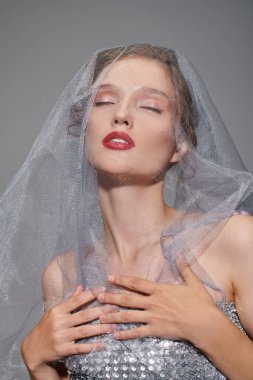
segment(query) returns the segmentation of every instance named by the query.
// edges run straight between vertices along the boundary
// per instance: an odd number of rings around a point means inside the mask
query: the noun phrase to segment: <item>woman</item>
[[[49,154],[40,153],[40,168],[38,185],[29,178],[29,185],[37,188],[49,207],[51,199],[41,186],[45,174],[55,175],[57,208],[53,214],[59,232],[55,241],[55,233],[45,224],[46,236],[53,241],[55,253],[43,271],[43,294],[46,310],[44,316],[22,342],[22,354],[32,379],[91,379],[136,378],[253,379],[252,265],[253,220],[250,215],[238,210],[250,210],[253,177],[245,171],[230,140],[197,75],[183,56],[169,49],[143,44],[137,44],[124,48],[116,48],[98,52],[89,62],[84,71],[79,72],[63,95],[48,121],[57,127],[67,124],[68,135],[62,143],[62,129],[54,131],[51,147],[46,144]],[[64,362],[69,374],[62,372],[57,360]],[[44,203],[36,200],[37,213],[42,212]],[[43,146],[39,140],[37,149]]]

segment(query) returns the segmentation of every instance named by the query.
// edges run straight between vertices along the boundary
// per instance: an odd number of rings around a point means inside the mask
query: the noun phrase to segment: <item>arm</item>
[[[115,331],[113,326],[109,325],[104,326],[100,324],[89,325],[88,322],[96,320],[101,312],[101,307],[96,307],[82,308],[97,298],[96,292],[102,291],[98,288],[84,291],[82,286],[78,286],[74,294],[64,301],[59,303],[62,294],[61,285],[61,276],[56,259],[47,266],[43,276],[43,291],[45,303],[49,306],[44,315],[32,331],[27,335],[22,344],[22,354],[32,380],[59,380],[68,379],[66,371],[60,364],[54,367],[51,363],[56,361],[61,358],[71,355],[88,353],[93,350],[106,348],[101,342],[87,343],[76,343],[78,340],[86,337],[95,336]],[[52,289],[52,283],[55,285]],[[53,282],[49,279],[53,278]],[[60,366],[63,371],[61,373]]]
[[[133,339],[152,336],[178,340],[188,340],[206,354],[214,365],[230,380],[253,380],[253,342],[237,328],[235,324],[228,319],[208,297],[207,292],[202,284],[189,267],[184,270],[183,276],[185,281],[185,285],[174,285],[160,284],[145,280],[120,276],[115,277],[114,283],[146,294],[145,296],[137,295],[105,293],[98,296],[100,302],[109,303],[130,308],[143,309],[141,310],[121,311],[113,314],[101,315],[100,319],[102,323],[144,323],[143,326],[126,330],[118,331],[113,334],[116,339]]]
[[[232,380],[253,380],[253,341],[249,339],[253,337],[253,236],[253,217],[238,215],[231,218],[227,224],[219,240],[217,248],[224,252],[225,258],[230,264],[231,281],[233,286],[237,310],[240,320],[250,338],[241,333],[231,321],[224,317],[224,315],[217,310],[214,316],[213,322],[210,324],[211,328],[205,329],[206,333],[206,338],[201,341],[195,338],[195,343],[226,376]]]
[[[241,322],[249,337],[245,336],[218,308],[210,309],[209,314],[203,314],[203,318],[198,325],[199,334],[189,335],[189,340],[207,355],[212,363],[230,380],[253,380],[253,374],[253,332],[253,226],[253,217],[240,215],[237,215],[230,218],[224,229],[214,243],[216,250],[222,258],[220,264],[224,262],[228,264],[228,271],[233,290],[238,314]],[[191,330],[194,331],[194,325]],[[204,320],[206,315],[207,321]]]
[[[230,270],[236,305],[238,314],[243,325],[249,337],[253,339],[253,240],[253,217],[249,216],[238,215],[231,217],[220,237],[217,248],[226,255],[225,260],[230,263]],[[210,360],[228,376],[231,380],[246,379],[253,379],[253,342],[238,330],[229,320],[225,320],[222,315],[217,317],[215,325],[212,326],[213,337],[209,336],[208,343],[199,344],[200,348],[209,356]],[[222,336],[221,340],[218,336]]]
[[[146,325],[133,329],[117,332],[113,335],[119,339],[127,339],[151,336],[188,340],[205,353],[216,367],[230,380],[253,380],[253,341],[241,332],[213,302],[202,284],[192,271],[190,267],[186,267],[182,273],[184,280],[184,285],[173,285],[161,284],[149,281],[120,276],[116,276],[112,282],[119,285],[146,295],[100,294],[98,298],[101,302],[109,303],[143,310],[124,311],[100,317],[102,322],[113,323],[142,322]],[[249,336],[253,338],[253,323],[252,319],[253,311],[253,218],[244,216],[233,216],[221,233],[217,247],[223,255],[227,254],[230,265],[230,272],[235,293],[236,304],[241,321]]]
[[[194,337],[191,342],[203,351],[213,364],[230,380],[253,380],[253,341],[246,336],[227,318],[223,314],[223,313],[217,310],[213,314],[210,314],[210,319],[208,325],[208,329],[203,323],[203,330],[199,329],[199,335]]]
[[[23,358],[28,370],[31,380],[68,380],[69,378],[67,371],[63,363],[59,363],[52,365],[49,363],[38,367],[32,362],[36,359],[31,356],[32,352],[31,348],[36,347],[36,335],[35,338],[35,342],[30,342],[34,335],[29,334],[22,343],[21,349]],[[62,283],[61,274],[58,265],[57,260],[54,260],[50,263],[49,263],[42,275],[42,288],[44,305],[49,305],[45,307],[45,312],[49,311],[53,306],[52,300],[56,300],[61,298],[62,292]],[[54,287],[50,286],[53,282]],[[52,282],[52,278],[54,279]],[[49,306],[51,303],[51,307]]]
[[[241,322],[250,338],[253,338],[253,217],[238,215],[232,217],[224,230],[223,235],[220,241],[221,250],[227,254],[231,266],[230,269],[235,297],[236,306]],[[206,343],[200,344],[201,348],[216,366],[221,369],[228,378],[232,380],[253,380],[253,342],[238,330],[229,320],[217,315],[216,323],[212,325],[209,338]],[[213,331],[213,337],[210,335]]]
[[[59,373],[59,368],[58,370],[48,365],[46,365],[37,370],[33,370],[28,368],[28,370],[30,377],[31,380],[46,380],[44,379],[51,380],[65,380],[69,379],[69,377],[67,373],[66,376]]]

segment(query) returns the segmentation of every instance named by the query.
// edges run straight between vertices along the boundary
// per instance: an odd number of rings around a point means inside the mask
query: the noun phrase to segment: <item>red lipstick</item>
[[[120,132],[114,131],[105,136],[105,138],[103,140],[103,145],[107,148],[117,150],[127,150],[133,148],[135,145],[131,137],[127,134],[123,132]]]

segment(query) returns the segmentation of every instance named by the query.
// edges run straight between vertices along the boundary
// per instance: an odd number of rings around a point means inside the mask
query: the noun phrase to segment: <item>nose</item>
[[[115,118],[113,122],[114,125],[120,125],[124,124],[122,125],[126,124],[124,125],[129,126],[129,121],[127,119],[125,120],[122,119],[122,120],[118,118]]]
[[[131,113],[129,107],[126,105],[119,105],[116,110],[112,120],[112,126],[120,126],[122,125],[128,128],[132,128],[133,124],[133,121]]]

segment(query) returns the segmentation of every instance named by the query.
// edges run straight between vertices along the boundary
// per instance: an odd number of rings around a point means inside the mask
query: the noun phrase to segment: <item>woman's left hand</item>
[[[104,292],[99,294],[98,299],[101,303],[113,304],[135,310],[121,310],[115,313],[108,313],[100,315],[100,322],[113,324],[128,323],[143,323],[143,325],[127,330],[116,331],[113,335],[116,339],[131,339],[151,336],[174,339],[194,341],[194,336],[204,333],[213,322],[213,319],[219,310],[214,303],[210,295],[200,280],[191,269],[188,264],[181,273],[184,282],[180,284],[167,284],[145,280],[140,278],[128,277],[119,275],[115,276],[109,276],[108,280],[115,285],[138,292],[138,294]]]

